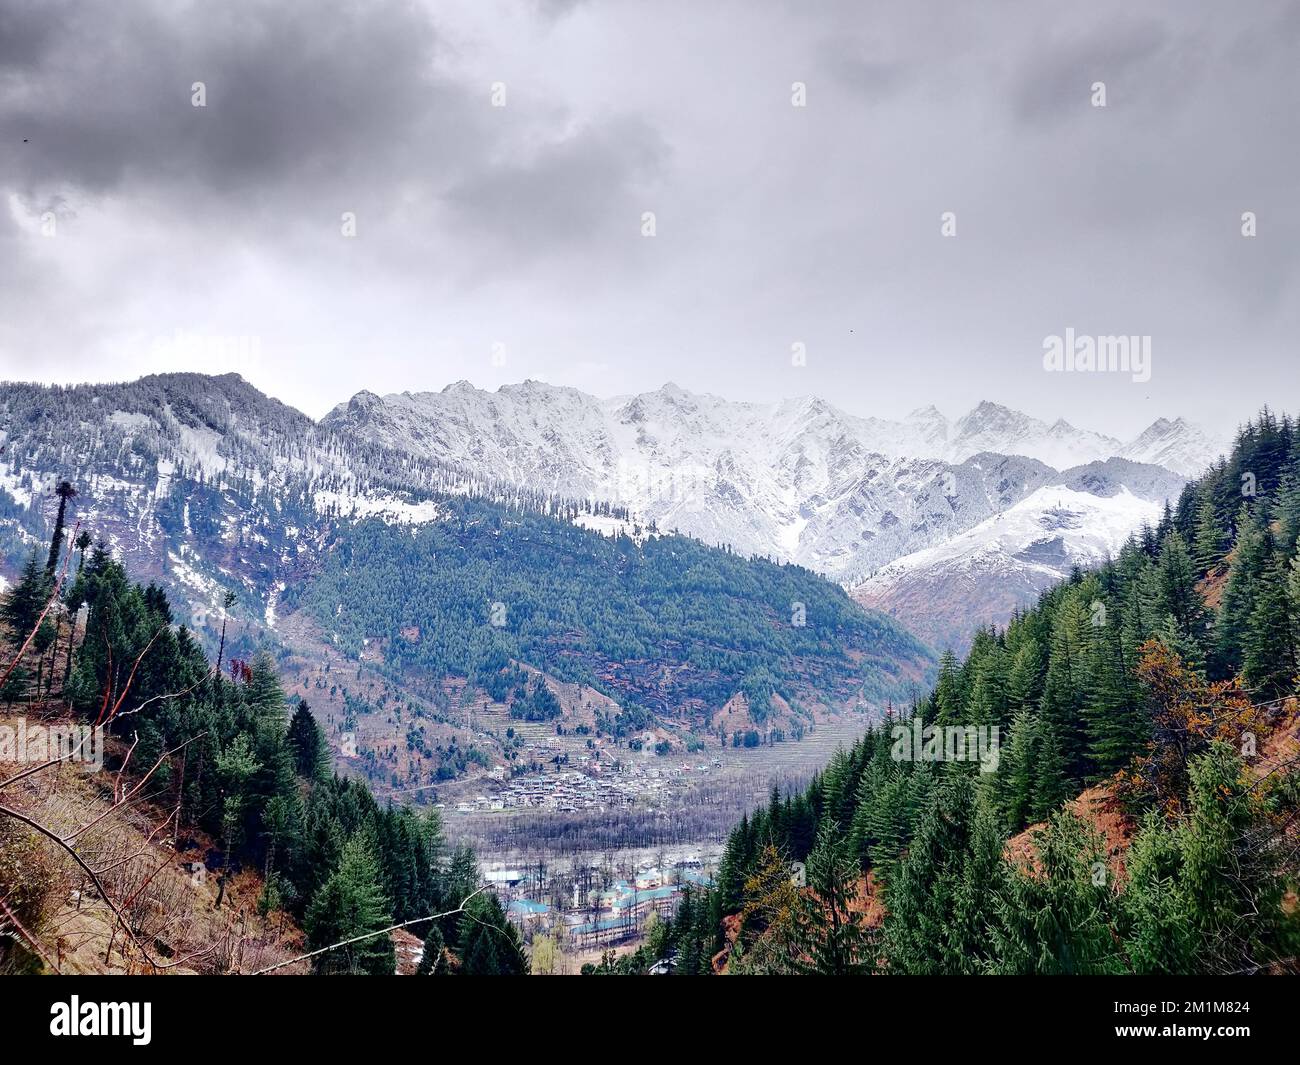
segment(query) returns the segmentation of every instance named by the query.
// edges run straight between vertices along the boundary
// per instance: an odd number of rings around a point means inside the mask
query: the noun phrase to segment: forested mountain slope
[[[1300,666],[1300,430],[1267,412],[1241,432],[1230,455],[1187,489],[1157,525],[1134,537],[1116,559],[1091,573],[1076,573],[1001,630],[980,632],[964,662],[946,655],[935,689],[900,716],[838,755],[806,793],[778,796],[733,832],[717,891],[699,900],[676,945],[687,970],[852,972],[1087,973],[1297,971],[1300,933],[1294,897],[1297,881],[1296,685]],[[1110,821],[1109,846],[1095,823],[1065,805],[1091,783],[1090,803]],[[960,759],[971,735],[1001,737],[995,759]],[[791,886],[791,861],[806,863],[807,890]],[[1040,826],[1009,848],[1007,840],[1035,822]]]
[[[429,800],[435,784],[510,761],[509,717],[623,737],[642,729],[658,729],[666,749],[683,748],[736,695],[748,707],[737,727],[798,734],[821,708],[869,708],[898,697],[933,673],[933,655],[896,625],[853,604],[841,589],[807,570],[740,555],[638,524],[609,503],[569,501],[341,434],[265,397],[239,378],[178,374],[146,378],[132,384],[57,388],[9,384],[0,389],[0,545],[13,574],[40,563],[62,506],[66,523],[167,593],[192,637],[214,657],[224,633],[228,654],[248,661],[259,648],[270,651],[297,691],[313,699],[337,751],[346,732],[365,734],[354,765],[371,779]],[[501,727],[471,718],[470,707],[510,714]]]
[[[610,725],[621,733],[648,726],[654,716],[708,729],[711,716],[740,690],[747,694],[754,723],[763,723],[773,695],[789,703],[882,704],[925,678],[932,661],[926,648],[886,619],[863,611],[840,588],[802,568],[738,556],[680,536],[602,536],[542,515],[467,499],[446,499],[442,520],[406,530],[373,520],[342,528],[325,543],[320,573],[285,600],[286,606],[303,605],[334,632],[344,648],[360,653],[366,640],[383,641],[382,658],[388,669],[471,677],[488,690],[501,683],[497,675],[511,662],[526,663],[561,679],[582,682],[615,698],[624,708],[620,719]]]
[[[677,532],[738,553],[797,563],[847,585],[871,578],[857,593],[864,605],[885,611],[938,646],[968,647],[971,623],[997,623],[1076,564],[1091,566],[1181,490],[1187,469],[1199,471],[1219,452],[1214,440],[1180,420],[1158,422],[1131,445],[984,402],[952,425],[932,408],[898,422],[856,418],[812,396],[768,406],[698,395],[671,385],[651,393],[609,401],[533,381],[484,393],[461,382],[439,392],[381,398],[363,392],[318,422],[264,395],[236,375],[161,374],[129,383],[54,387],[17,383],[0,384],[0,551],[20,565],[22,531],[40,540],[52,517],[51,487],[66,478],[82,492],[82,512],[137,573],[161,576],[168,565],[193,593],[207,593],[212,566],[247,580],[244,609],[275,611],[280,584],[325,518],[377,516],[391,523],[432,521],[438,495],[467,494],[554,513],[566,507]],[[1099,526],[1091,536],[1056,535],[1061,492],[1081,501],[1078,512]],[[968,544],[958,559],[943,556],[930,571],[927,552]],[[945,597],[935,589],[951,583],[970,587],[970,595]],[[1012,526],[1021,533],[1013,544],[999,542]]]
[[[56,529],[47,563],[39,561],[4,599],[0,619],[2,685],[0,799],[0,972],[298,972],[392,974],[396,963],[388,929],[403,922],[428,940],[430,962],[463,974],[522,973],[528,968],[521,943],[495,896],[480,891],[475,858],[468,850],[447,851],[438,814],[379,804],[365,784],[332,774],[324,735],[305,700],[287,701],[269,657],[211,663],[183,625],[176,626],[166,594],[156,585],[140,586],[103,548],[81,553]],[[45,730],[102,728],[103,738],[68,742],[44,756],[15,754],[14,742],[35,743]],[[62,609],[68,601],[84,605],[85,623],[77,624]]]

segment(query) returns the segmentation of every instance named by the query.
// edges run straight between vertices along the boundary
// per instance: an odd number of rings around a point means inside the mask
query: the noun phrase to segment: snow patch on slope
[[[376,517],[391,524],[424,524],[438,521],[445,514],[436,502],[429,500],[410,502],[389,497],[352,495],[333,491],[319,490],[314,494],[314,503],[317,513],[333,511],[342,516],[358,519]]]
[[[1161,517],[1162,504],[1140,499],[1124,488],[1112,497],[1100,497],[1061,486],[1040,488],[1015,506],[940,545],[910,554],[893,562],[862,583],[858,588],[872,590],[886,587],[907,573],[920,571],[937,574],[958,569],[988,571],[1009,568],[1036,570],[1055,579],[1068,575],[1069,565],[1097,565],[1116,554],[1130,535],[1145,523],[1155,525]]]

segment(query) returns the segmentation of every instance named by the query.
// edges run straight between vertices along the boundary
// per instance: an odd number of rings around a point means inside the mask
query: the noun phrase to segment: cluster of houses
[[[666,920],[673,918],[686,886],[710,886],[713,880],[698,867],[700,861],[688,859],[667,875],[655,867],[638,871],[633,877],[617,879],[606,889],[582,898],[576,885],[571,906],[563,911],[558,920],[547,903],[521,895],[507,902],[507,915],[523,929],[560,926],[573,949],[585,950],[624,942],[639,935],[652,913]],[[486,874],[486,881],[507,894],[528,882],[527,874],[517,870],[496,870]]]
[[[655,802],[666,797],[680,786],[679,774],[657,768],[650,769],[634,764],[619,771],[594,774],[588,772],[568,771],[515,778],[491,795],[480,795],[457,803],[456,810],[461,813],[489,812],[525,808],[558,811],[598,810],[631,805],[639,801]]]

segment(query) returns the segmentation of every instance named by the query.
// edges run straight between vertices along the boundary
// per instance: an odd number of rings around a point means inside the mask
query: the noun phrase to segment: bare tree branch
[[[481,887],[469,895],[454,909],[445,912],[417,918],[396,924],[383,929],[353,937],[255,971],[245,975],[262,975],[314,957],[342,947],[365,941],[413,925],[435,920],[465,912],[465,908],[472,899],[487,888]]]

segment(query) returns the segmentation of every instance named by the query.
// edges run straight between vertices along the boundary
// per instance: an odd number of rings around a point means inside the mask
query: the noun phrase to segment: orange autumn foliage
[[[1136,758],[1131,768],[1118,775],[1118,793],[1122,801],[1152,803],[1168,815],[1178,814],[1185,802],[1189,780],[1188,765],[1191,758],[1207,749],[1212,740],[1221,740],[1240,751],[1260,741],[1267,722],[1261,708],[1254,706],[1236,681],[1211,682],[1187,665],[1177,653],[1158,640],[1149,640],[1142,645],[1136,673],[1145,693],[1152,720],[1152,736],[1146,752]]]

